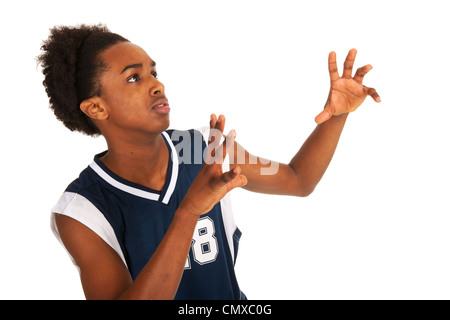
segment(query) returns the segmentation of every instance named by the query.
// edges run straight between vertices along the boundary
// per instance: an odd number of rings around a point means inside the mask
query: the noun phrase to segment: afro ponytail
[[[106,65],[100,58],[100,53],[118,42],[128,42],[128,40],[119,35],[110,32],[106,26],[100,24],[91,26],[81,25],[76,27],[58,26],[51,29],[48,38],[41,47],[42,53],[37,59],[41,65],[44,76],[43,84],[49,98],[50,107],[57,118],[71,131],[78,131],[91,136],[101,135],[100,131],[93,123],[79,108],[82,101],[95,96],[101,96],[102,90],[99,78],[102,72],[106,70]]]

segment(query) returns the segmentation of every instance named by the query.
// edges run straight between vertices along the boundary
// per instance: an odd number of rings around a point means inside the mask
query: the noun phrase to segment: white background
[[[49,211],[65,188],[106,146],[102,138],[94,139],[67,130],[48,109],[48,99],[41,83],[43,79],[35,60],[42,42],[53,25],[103,22],[112,30],[144,48],[155,61],[172,108],[170,127],[180,129],[197,128],[208,124],[210,113],[225,114],[228,120],[226,130],[236,128],[238,141],[252,153],[287,163],[315,127],[314,118],[323,108],[329,88],[327,57],[331,50],[336,51],[340,68],[349,48],[359,49],[355,67],[370,63],[375,67],[366,77],[365,84],[378,90],[383,103],[377,105],[370,98],[349,118],[334,159],[322,181],[310,197],[300,198],[260,195],[241,190],[233,191],[235,218],[243,233],[236,268],[241,287],[250,299],[450,299],[450,206],[448,201],[450,174],[449,127],[449,21],[445,1],[230,1],[8,1],[1,7],[1,46],[1,120],[0,295],[0,299],[84,299],[77,272],[49,229]]]

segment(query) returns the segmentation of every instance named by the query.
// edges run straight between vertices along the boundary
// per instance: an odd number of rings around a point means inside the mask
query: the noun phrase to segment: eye
[[[139,74],[135,74],[133,75],[127,79],[127,82],[132,83],[138,82],[138,81],[142,79],[140,78]]]
[[[156,71],[151,73],[154,78],[157,79],[158,79],[158,75]]]

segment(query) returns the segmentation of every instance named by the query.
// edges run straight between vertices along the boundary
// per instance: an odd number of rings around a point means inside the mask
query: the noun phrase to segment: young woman
[[[231,131],[220,144],[225,122],[225,117],[211,115],[210,122],[211,133],[203,134],[197,130],[184,131],[168,130],[170,107],[162,83],[158,81],[155,63],[144,50],[119,35],[112,33],[104,25],[74,27],[54,27],[43,45],[39,58],[45,78],[44,83],[54,114],[67,128],[89,135],[103,135],[107,142],[108,150],[95,156],[93,162],[69,185],[52,211],[52,228],[78,267],[86,299],[246,299],[238,285],[234,271],[240,233],[233,220],[227,193],[237,187],[263,193],[306,196],[312,192],[324,173],[331,160],[349,112],[356,110],[369,94],[376,102],[381,101],[375,90],[362,85],[363,78],[372,67],[367,65],[358,69],[352,78],[352,71],[356,50],[351,50],[346,58],[342,78],[338,74],[334,52],[329,54],[330,92],[324,110],[315,118],[318,125],[288,165],[264,160],[252,156],[234,140],[235,132]],[[228,154],[230,166],[223,171],[223,160]]]

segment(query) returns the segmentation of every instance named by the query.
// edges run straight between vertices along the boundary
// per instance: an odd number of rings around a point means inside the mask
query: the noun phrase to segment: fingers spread
[[[351,49],[348,54],[344,63],[344,68],[343,77],[346,78],[351,78],[352,74],[353,65],[356,57],[357,50],[355,49]]]

